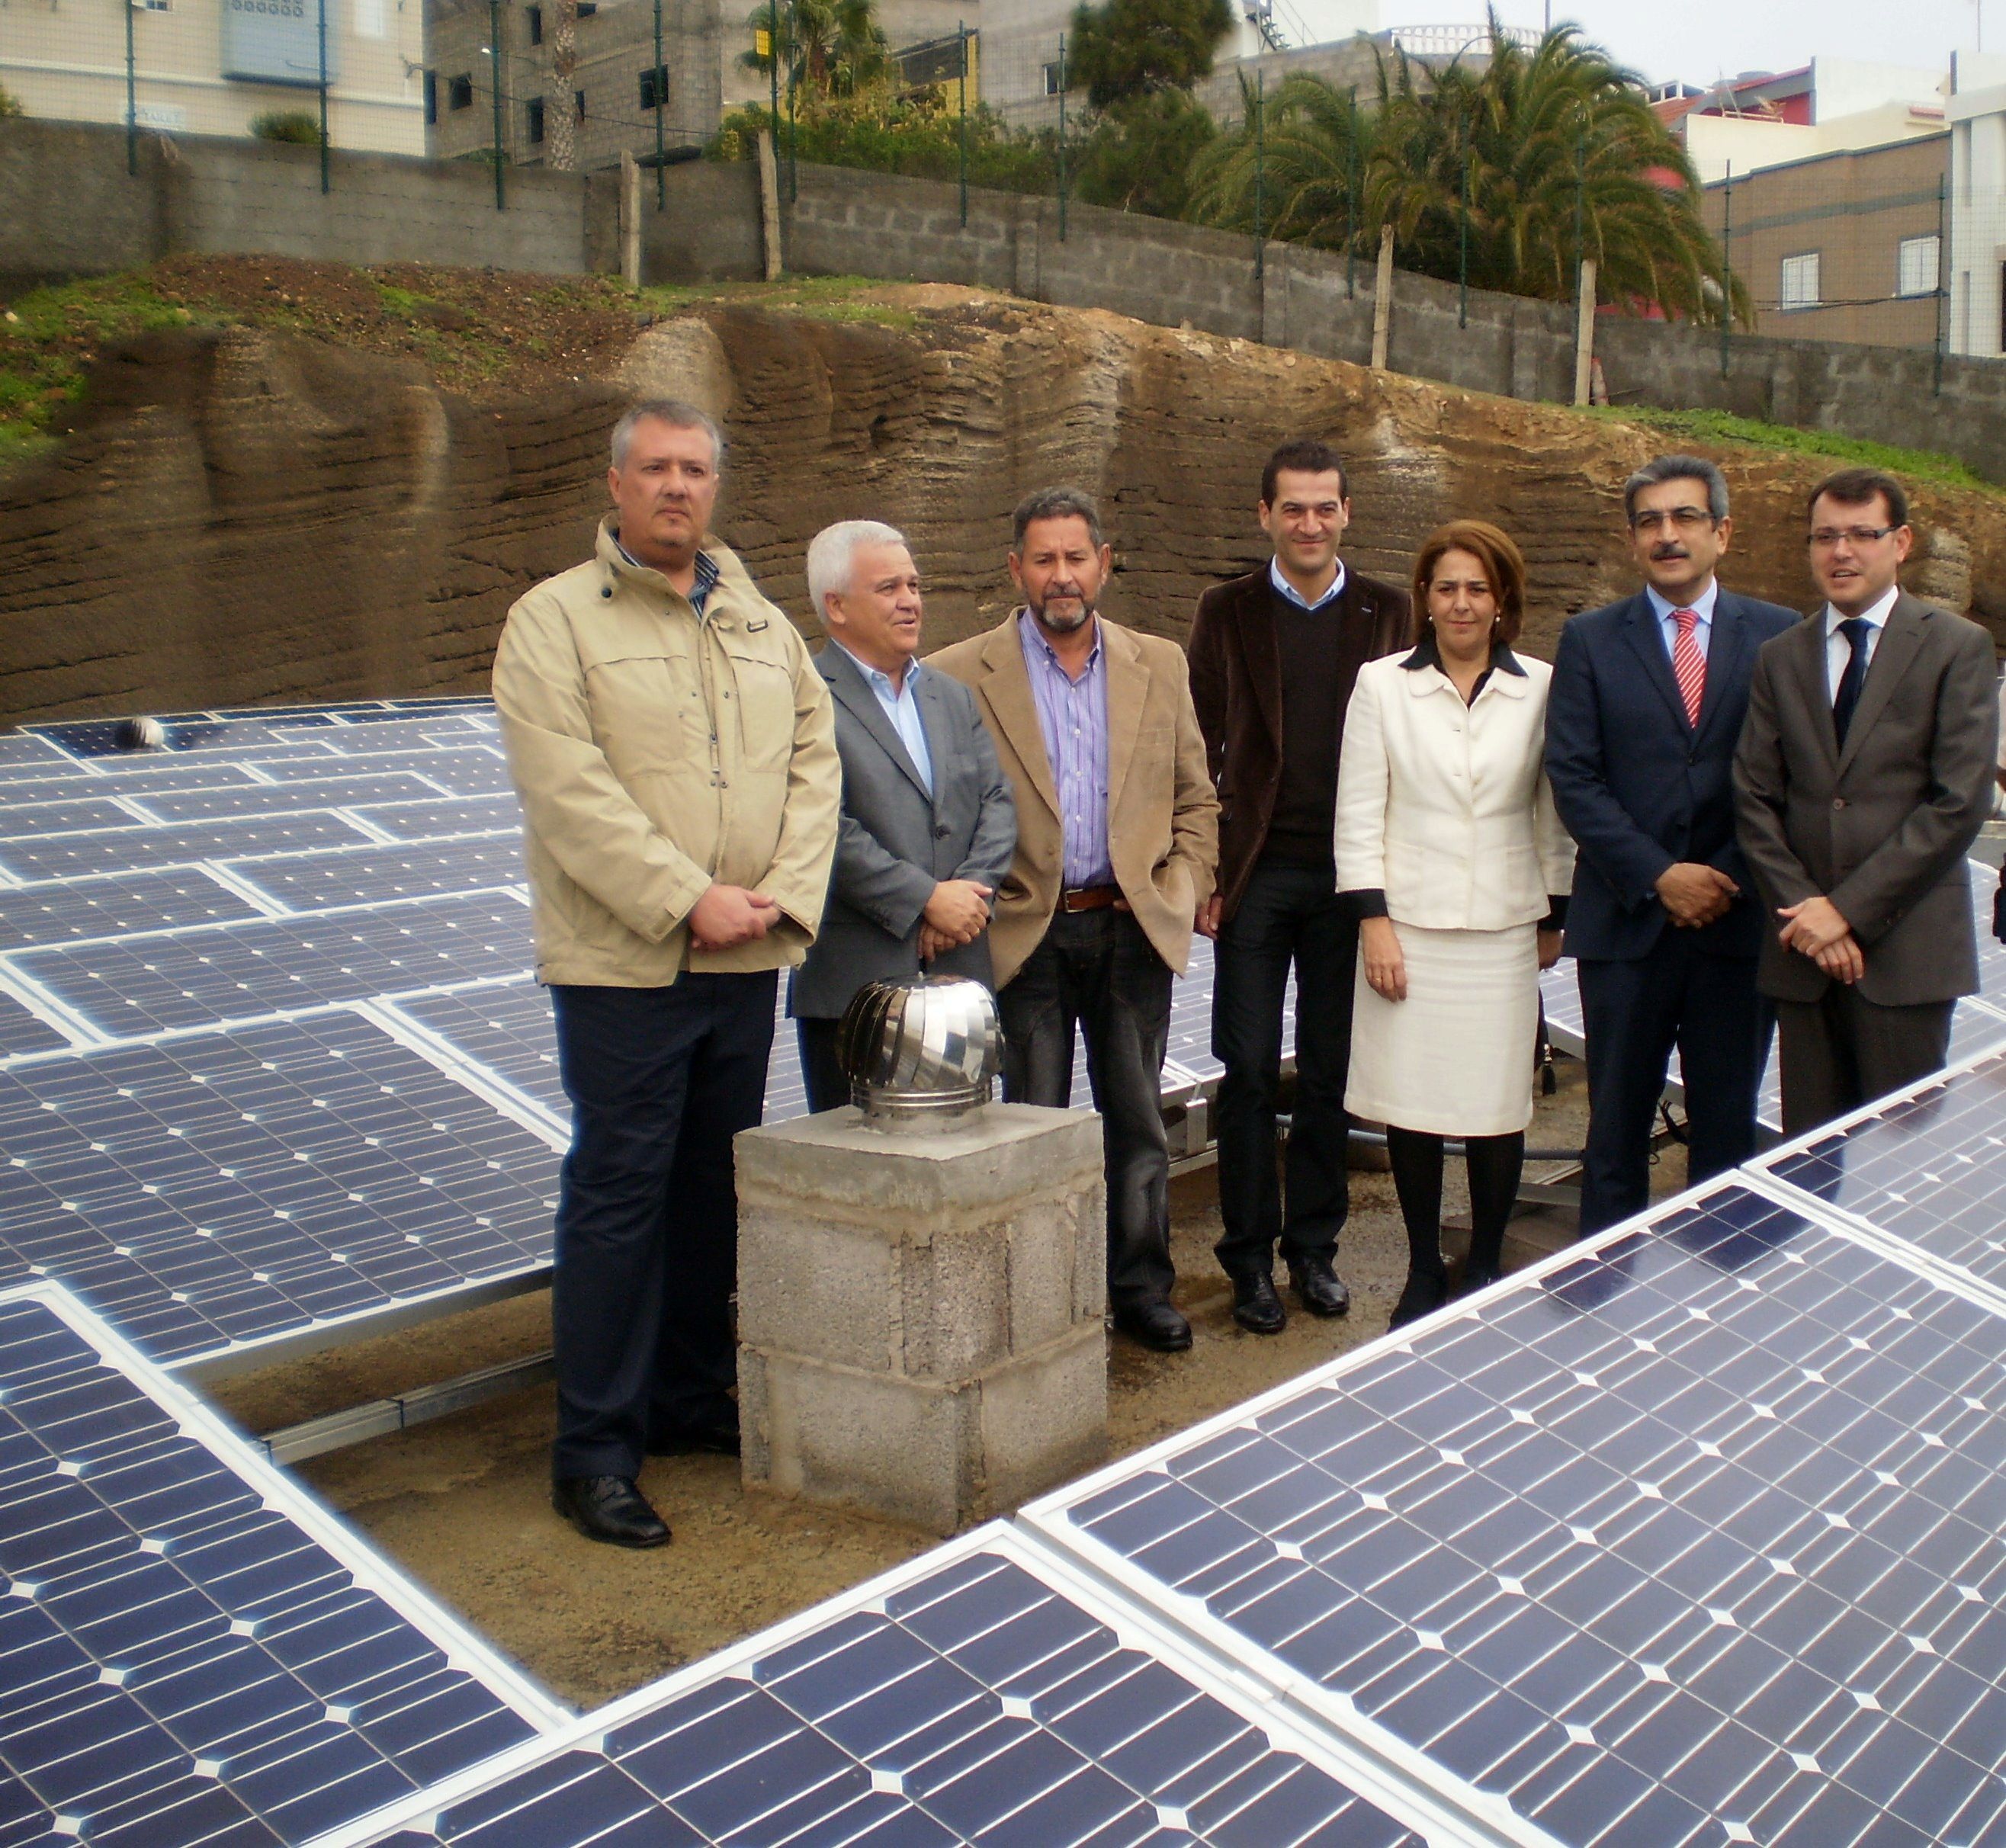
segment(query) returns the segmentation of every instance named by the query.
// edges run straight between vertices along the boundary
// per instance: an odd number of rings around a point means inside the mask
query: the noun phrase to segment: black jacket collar
[[[1441,664],[1436,636],[1431,625],[1424,627],[1420,642],[1400,663],[1403,670],[1415,671],[1431,667],[1440,670]],[[1490,667],[1524,678],[1526,671],[1508,644],[1501,641],[1493,643]]]

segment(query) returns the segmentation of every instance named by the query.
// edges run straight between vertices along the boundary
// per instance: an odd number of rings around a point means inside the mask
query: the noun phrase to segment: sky
[[[1553,20],[1572,19],[1625,63],[1653,81],[1677,78],[1698,83],[1748,70],[1785,70],[1801,67],[1814,55],[1947,69],[1952,49],[1973,49],[1978,10],[1973,0],[1683,0],[1677,5],[1650,5],[1635,0],[1553,0]],[[1378,0],[1381,27],[1482,19],[1483,0]],[[2006,53],[2006,0],[1984,0],[1985,49]],[[1497,10],[1507,24],[1540,27],[1543,0],[1501,0]],[[1295,0],[1306,19],[1317,19],[1319,0]]]

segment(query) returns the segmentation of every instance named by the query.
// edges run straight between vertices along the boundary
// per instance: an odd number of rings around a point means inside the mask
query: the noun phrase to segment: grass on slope
[[[1637,425],[1702,442],[1740,444],[1881,469],[1909,483],[1926,482],[1998,495],[2006,490],[1980,477],[1956,457],[1939,452],[1909,449],[1829,432],[1779,425],[1715,410],[1696,410],[1676,411],[1638,407],[1603,407],[1586,414],[1605,421]]]

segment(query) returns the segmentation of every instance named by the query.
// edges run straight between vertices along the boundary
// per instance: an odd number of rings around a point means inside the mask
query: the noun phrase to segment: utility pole
[[[318,36],[318,93],[320,190],[325,197],[330,191],[328,59],[327,54],[327,16],[326,0],[318,0],[317,31]],[[128,16],[131,0],[128,0]]]
[[[663,54],[662,0],[653,0],[653,53],[656,107],[655,128],[657,213],[665,209],[665,121],[667,97],[666,72]]]
[[[501,26],[499,0],[489,0],[491,76],[492,112],[492,154],[494,177],[495,201],[497,211],[505,209],[502,78]]]

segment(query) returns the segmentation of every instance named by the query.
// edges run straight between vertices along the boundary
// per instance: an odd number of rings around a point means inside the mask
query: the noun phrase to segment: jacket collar
[[[603,573],[602,587],[607,594],[622,586],[638,589],[653,597],[680,596],[663,573],[634,561],[621,547],[616,533],[614,515],[608,513],[600,522],[595,548],[596,559]],[[735,554],[707,531],[699,550],[716,570],[716,581],[706,600],[706,611],[716,611],[727,594],[742,603],[748,596],[762,604],[765,601]]]
[[[1434,632],[1431,626],[1424,628],[1420,641],[1399,664],[1402,669],[1417,676],[1409,685],[1409,692],[1418,695],[1433,690],[1434,683],[1421,673],[1431,668],[1444,683],[1449,680],[1442,666]],[[1483,690],[1494,687],[1512,697],[1521,697],[1528,690],[1526,671],[1508,646],[1500,641],[1493,644],[1490,673]]]

